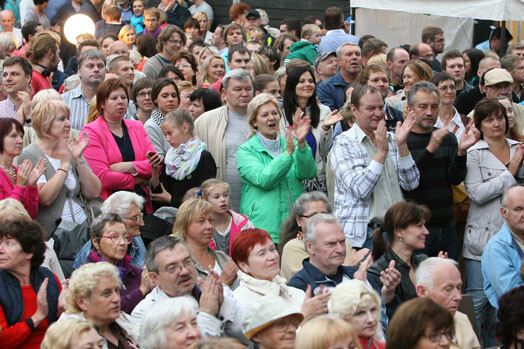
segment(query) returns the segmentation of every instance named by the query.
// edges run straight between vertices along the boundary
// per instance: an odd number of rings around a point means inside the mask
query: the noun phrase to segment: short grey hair
[[[315,244],[317,239],[317,226],[319,223],[340,224],[337,218],[331,214],[324,214],[320,213],[313,216],[307,220],[304,234],[305,238],[304,237],[304,242],[306,245],[306,241],[309,241],[313,244]]]
[[[227,73],[222,80],[223,88],[226,89],[228,88],[230,79],[232,79],[244,81],[250,81],[252,86],[254,85],[254,82],[250,72],[248,70],[242,69],[234,69]]]
[[[196,318],[198,310],[198,305],[195,299],[190,296],[183,296],[181,297],[168,298],[154,303],[145,314],[140,329],[140,348],[145,349],[165,348],[167,344],[165,333],[165,327],[175,323],[179,317],[184,315]]]
[[[121,223],[126,225],[122,218],[119,215],[112,213],[108,214],[102,214],[96,217],[93,222],[90,228],[90,235],[91,239],[95,239],[96,241],[100,240],[103,234],[106,224],[111,223]],[[127,230],[127,225],[126,228]]]
[[[156,255],[162,251],[166,250],[170,250],[174,248],[178,244],[182,244],[189,250],[183,240],[177,237],[171,236],[163,236],[151,242],[148,246],[145,256],[145,265],[148,271],[158,273],[158,262],[156,259]]]
[[[123,217],[129,213],[131,204],[136,204],[141,211],[146,200],[141,196],[135,193],[126,191],[118,191],[107,198],[103,203],[101,207],[101,214],[108,214],[113,213]]]
[[[505,208],[507,207],[507,198],[509,193],[513,188],[518,187],[524,187],[524,186],[516,184],[517,185],[513,185],[505,190],[504,191],[501,197],[501,206]],[[510,100],[511,102],[511,99]]]
[[[418,267],[415,272],[416,286],[422,285],[429,289],[433,288],[433,285],[435,272],[440,264],[444,263],[448,263],[448,264],[458,268],[458,264],[455,260],[448,258],[434,257],[430,257],[420,263]]]
[[[80,82],[80,78],[78,74],[75,74],[68,77],[64,80],[64,89],[65,91],[69,91],[72,90],[78,86]]]
[[[83,63],[87,60],[89,59],[94,60],[102,60],[105,66],[106,63],[106,59],[104,55],[99,51],[94,49],[90,49],[82,53],[78,59],[78,68],[82,67]]]
[[[429,93],[435,93],[436,96],[438,100],[439,105],[440,103],[440,94],[438,88],[433,83],[428,81],[422,80],[423,81],[419,81],[412,86],[409,91],[407,101],[409,106],[413,107],[415,102],[415,96],[418,91],[421,91]]]
[[[10,53],[17,49],[18,45],[17,39],[15,35],[11,32],[0,32],[0,45],[2,48],[4,52],[8,52]]]
[[[341,59],[341,52],[343,47],[348,46],[355,46],[361,48],[358,45],[351,42],[347,42],[339,46],[336,50],[336,54],[337,58]]]

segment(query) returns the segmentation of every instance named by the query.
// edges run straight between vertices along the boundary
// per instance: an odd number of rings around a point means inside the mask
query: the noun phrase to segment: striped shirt
[[[356,123],[352,128],[338,136],[335,140],[330,157],[330,162],[335,176],[334,214],[339,220],[344,230],[346,237],[354,247],[362,247],[366,239],[367,233],[367,227],[370,209],[370,199],[377,184],[384,170],[384,165],[373,160],[369,161],[364,141],[369,139]],[[419,172],[411,155],[405,158],[400,158],[394,134],[388,132],[388,156],[393,162],[400,186],[405,190],[412,190],[418,187],[420,177]]]
[[[70,110],[70,122],[72,128],[80,131],[84,125],[88,115],[90,103],[85,97],[81,88],[81,84],[74,89],[65,93],[64,93],[62,97],[65,103],[69,106]]]

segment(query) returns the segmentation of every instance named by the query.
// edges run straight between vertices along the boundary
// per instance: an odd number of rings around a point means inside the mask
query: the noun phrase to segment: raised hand
[[[146,267],[144,267],[141,276],[140,290],[141,292],[144,296],[148,294],[151,289],[155,286],[153,281],[149,278],[149,273]]]
[[[200,310],[209,314],[213,316],[217,316],[221,304],[220,302],[221,292],[223,298],[223,290],[221,291],[219,278],[215,271],[211,271],[204,282],[202,278],[198,278],[198,281],[201,286],[202,290],[199,302],[200,306]]]
[[[407,137],[411,131],[415,122],[415,115],[414,111],[410,111],[412,112],[409,112],[405,119],[403,123],[399,122],[397,122],[396,130],[395,131],[395,135],[396,141],[399,146],[402,145],[406,144],[407,138]]]
[[[295,135],[299,144],[299,145],[303,144],[310,130],[311,126],[311,121],[309,116],[305,116],[300,119],[300,120],[295,129]],[[302,145],[301,148],[303,148]]]
[[[378,163],[384,163],[389,147],[387,136],[387,131],[386,124],[385,120],[381,120],[378,125],[377,129],[374,131],[375,137],[375,145],[377,149],[377,153],[374,158]]]
[[[354,274],[354,278],[364,282],[367,282],[367,272],[373,261],[372,258],[372,254],[370,253],[366,259],[361,263],[358,269]]]
[[[293,116],[293,125],[298,125],[301,119],[304,112],[303,111],[300,107],[297,107],[297,108]]]
[[[220,281],[225,284],[229,286],[233,284],[236,279],[238,270],[239,270],[238,266],[232,261],[229,261],[224,267],[220,276]]]
[[[432,131],[430,142],[426,148],[429,152],[434,154],[440,146],[444,137],[449,133],[448,126],[449,128],[449,123],[447,123],[440,128]]]
[[[47,297],[47,293],[48,279],[46,278],[42,283],[39,290],[37,294],[37,309],[31,318],[35,327],[39,325],[41,321],[47,317],[49,309],[48,308]]]
[[[24,118],[24,123],[31,115],[31,101],[30,94],[26,91],[18,91],[17,93],[17,97],[21,100],[21,104],[19,110],[22,109],[23,114]]]
[[[26,159],[19,165],[17,174],[16,179],[16,185],[23,187],[25,187],[28,181],[29,176],[33,166],[30,160]]]
[[[30,186],[34,186],[39,178],[44,173],[45,169],[46,160],[43,158],[39,158],[35,166],[34,166],[29,174],[28,178],[27,183]]]
[[[319,292],[313,297],[311,285],[308,285],[305,296],[303,304],[301,308],[301,312],[303,315],[306,321],[313,318],[317,316],[326,314],[328,310],[327,303],[331,295],[328,289],[321,286],[320,292]]]
[[[440,251],[439,250],[438,257],[441,258],[448,258],[448,252]]]
[[[381,291],[382,299],[384,303],[388,303],[392,301],[394,297],[396,287],[400,284],[401,279],[401,275],[399,271],[395,267],[395,261],[391,259],[389,266],[385,270],[381,272],[380,279],[383,285]]]
[[[508,170],[513,174],[511,175],[516,176],[522,164],[524,157],[524,145],[521,143],[519,143],[516,148],[516,150],[513,156],[510,161],[510,162],[508,166]]]
[[[347,262],[344,263],[344,265],[349,266],[355,266],[359,265],[362,261],[364,257],[368,254],[370,250],[366,248],[363,248],[357,251],[355,250],[351,253],[347,259]]]
[[[80,161],[83,153],[84,151],[88,145],[89,141],[89,136],[87,132],[84,132],[83,135],[82,139],[79,139],[75,137],[70,143],[71,150],[72,156],[75,162]]]
[[[335,109],[331,113],[326,116],[323,122],[322,127],[324,131],[328,131],[331,126],[342,120],[343,120],[342,111],[339,111]]]
[[[287,153],[291,156],[293,155],[295,149],[295,145],[293,137],[293,132],[290,128],[290,130],[288,130],[286,137],[286,149]]]
[[[475,120],[471,119],[460,138],[459,142],[458,153],[459,156],[464,156],[469,148],[476,143],[480,138],[480,132],[474,125],[474,121]]]

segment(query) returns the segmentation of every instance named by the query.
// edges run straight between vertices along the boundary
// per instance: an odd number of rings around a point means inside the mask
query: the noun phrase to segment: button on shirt
[[[72,128],[80,131],[84,125],[89,111],[90,103],[85,97],[81,88],[81,84],[74,89],[63,94],[63,99],[65,103],[69,106],[70,110],[70,122]]]
[[[9,97],[8,96],[6,100],[0,101],[0,118],[16,118],[16,111],[17,113],[16,107]]]
[[[418,186],[420,177],[419,172],[411,155],[402,159],[398,153],[398,148],[394,135],[388,132],[388,144],[389,148],[385,164],[381,164],[372,159],[368,153],[367,141],[374,147],[370,139],[356,123],[351,129],[338,136],[335,140],[330,157],[335,179],[335,209],[334,214],[339,220],[344,230],[347,239],[356,247],[362,247],[366,239],[367,233],[367,225],[373,217],[376,220],[384,206],[379,201],[389,200],[388,205],[401,200],[400,188],[394,188],[393,181],[398,181],[399,186],[406,190],[414,190]],[[379,200],[374,199],[375,190],[381,181],[381,192],[390,191],[387,195],[381,195]],[[381,212],[382,218],[385,212]],[[382,176],[383,171],[387,174]]]

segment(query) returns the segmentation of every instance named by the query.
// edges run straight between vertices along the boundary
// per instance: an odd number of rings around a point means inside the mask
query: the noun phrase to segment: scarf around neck
[[[202,152],[206,149],[206,144],[197,137],[194,137],[186,143],[182,144],[176,149],[171,146],[167,153],[164,160],[166,173],[169,176],[180,181],[184,179],[195,170],[200,160]]]

